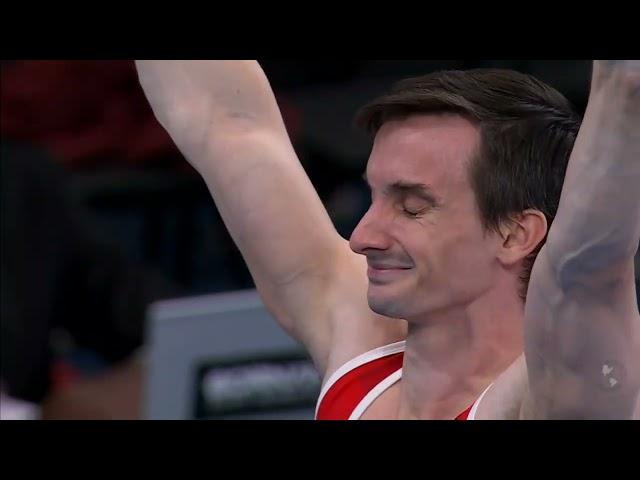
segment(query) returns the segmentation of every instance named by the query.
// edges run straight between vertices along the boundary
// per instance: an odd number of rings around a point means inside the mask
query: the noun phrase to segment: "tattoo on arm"
[[[598,384],[604,391],[610,391],[612,392],[618,390],[625,382],[626,376],[626,372],[623,366],[618,362],[611,360],[609,360],[602,363],[600,371],[598,373],[597,378],[599,379]]]

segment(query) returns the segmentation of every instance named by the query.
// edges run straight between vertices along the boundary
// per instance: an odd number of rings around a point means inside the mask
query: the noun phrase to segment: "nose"
[[[360,221],[352,233],[350,240],[350,248],[356,253],[365,255],[368,250],[386,250],[390,248],[391,240],[381,211],[373,205],[372,205]]]

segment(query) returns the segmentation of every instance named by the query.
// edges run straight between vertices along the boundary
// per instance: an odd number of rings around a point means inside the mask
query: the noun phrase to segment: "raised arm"
[[[336,231],[318,196],[299,162],[289,139],[277,104],[267,79],[256,61],[137,61],[140,81],[157,118],[166,129],[187,159],[204,178],[226,225],[244,257],[265,303],[286,331],[305,344],[320,369],[325,368],[332,338],[331,310],[337,301],[333,296],[338,287],[348,293],[348,273],[361,269],[362,283],[366,280],[364,268]]]
[[[569,162],[557,215],[545,246],[539,255],[533,270],[525,310],[525,352],[529,383],[529,390],[521,414],[523,418],[632,418],[637,412],[640,389],[640,323],[635,294],[633,258],[640,240],[640,61],[596,61],[594,65],[590,97],[585,117]]]

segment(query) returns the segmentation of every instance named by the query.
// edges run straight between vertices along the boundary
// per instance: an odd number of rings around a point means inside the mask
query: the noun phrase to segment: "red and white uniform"
[[[323,386],[317,404],[315,418],[319,420],[358,420],[364,412],[383,392],[401,379],[405,340],[391,344],[383,346],[364,353],[349,361],[336,370]],[[474,420],[479,403],[488,389],[487,388],[474,404],[457,416],[455,420]]]

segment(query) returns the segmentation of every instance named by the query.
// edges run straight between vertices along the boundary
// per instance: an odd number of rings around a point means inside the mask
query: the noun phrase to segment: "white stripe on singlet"
[[[387,389],[401,379],[402,375],[402,368],[400,368],[384,379],[371,390],[360,402],[356,407],[350,416],[348,420],[359,420],[362,415],[371,404]]]
[[[405,341],[400,341],[388,345],[382,346],[366,352],[348,361],[336,370],[328,379],[323,386],[316,405],[315,417],[317,417],[319,407],[325,395],[338,380],[351,371],[360,366],[375,360],[381,358],[400,352],[404,351],[405,345]],[[365,398],[371,393],[370,392]]]
[[[480,403],[483,398],[488,391],[493,385],[493,383],[491,383],[483,392],[473,405],[471,409],[467,418],[467,420],[475,420],[476,413]]]

